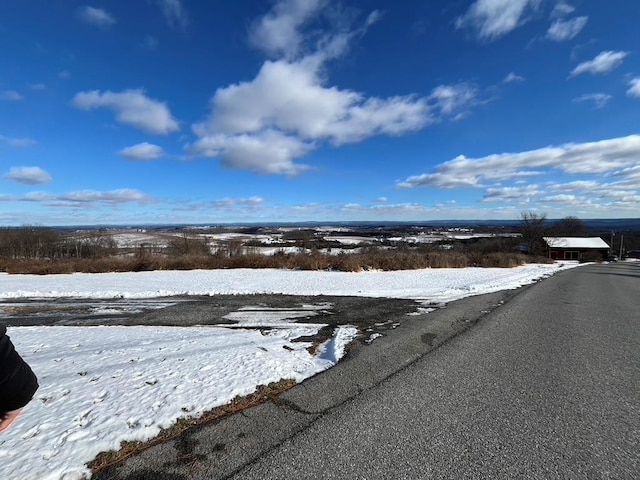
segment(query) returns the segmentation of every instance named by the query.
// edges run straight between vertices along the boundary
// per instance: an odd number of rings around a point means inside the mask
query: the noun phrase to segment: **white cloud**
[[[51,195],[47,194],[43,192],[31,192],[22,197],[23,198],[18,198],[18,200],[28,202],[45,202],[51,199]]]
[[[273,174],[294,176],[309,170],[308,166],[294,163],[295,160],[306,155],[314,148],[312,144],[274,130],[267,130],[263,132],[233,135],[216,134],[204,136],[188,149],[191,153],[211,158],[221,158],[223,166],[227,168],[245,170],[260,174]]]
[[[488,202],[495,202],[512,201],[516,200],[522,203],[529,203],[534,198],[538,197],[542,191],[538,185],[528,185],[524,187],[514,187],[492,188],[487,189],[483,198],[483,201]]]
[[[336,88],[325,88],[320,83],[315,65],[308,62],[289,63],[283,60],[274,62],[270,61],[265,62],[256,78],[250,82],[244,82],[219,89],[212,100],[213,113],[208,123],[196,126],[197,133],[216,132],[231,134],[256,132],[271,127],[292,130],[307,138],[315,138],[326,136],[333,123],[340,119],[340,115],[362,98],[359,94],[349,91],[342,91]]]
[[[611,51],[603,51],[592,60],[581,63],[572,71],[571,76],[576,76],[584,73],[599,74],[603,74],[608,73],[621,65],[628,54],[628,52],[618,51],[619,52]]]
[[[248,198],[226,198],[212,201],[209,206],[218,209],[228,209],[230,210],[239,208],[256,207],[262,206],[266,202],[263,198],[255,196]]]
[[[18,148],[22,148],[34,146],[37,142],[35,140],[28,138],[13,138],[0,135],[0,143],[5,143],[12,147]]]
[[[582,16],[567,21],[557,20],[550,26],[547,32],[547,38],[559,42],[570,40],[580,33],[580,32],[586,25],[588,21],[588,17]]]
[[[372,97],[368,98],[357,92],[324,86],[316,65],[310,62],[266,61],[254,81],[237,84],[218,90],[212,100],[213,112],[208,122],[195,125],[195,131],[200,135],[223,133],[229,135],[260,132],[266,129],[275,129],[294,134],[306,140],[328,139],[337,144],[351,143],[379,134],[397,135],[422,128],[427,122],[429,108],[425,99],[408,96],[383,99]],[[449,113],[468,96],[468,91],[441,86],[432,100]]]
[[[495,40],[509,33],[525,23],[527,12],[538,7],[539,0],[476,0],[469,8],[467,12],[456,20],[456,28],[470,28],[476,31],[478,38],[482,40]]]
[[[529,208],[543,204],[545,210],[553,210],[565,216],[567,206],[573,207],[576,214],[593,215],[596,211],[609,212],[609,219],[612,208],[627,215],[640,207],[640,197],[637,193],[637,182],[634,189],[630,189],[628,181],[623,179],[622,181],[608,182],[589,180],[583,180],[564,183],[549,182],[544,185],[534,185],[487,189],[483,198],[484,203],[505,204],[517,209]]]
[[[19,92],[11,90],[5,90],[7,91],[0,92],[0,100],[3,101],[8,101],[15,102],[23,100],[25,98]]]
[[[570,205],[579,205],[585,201],[579,198],[574,195],[563,194],[558,195],[546,196],[538,200],[542,202],[555,203],[562,203]]]
[[[189,17],[180,0],[157,0],[158,3],[169,25],[174,28],[185,28],[189,22]]]
[[[503,83],[517,83],[525,81],[525,78],[512,72],[511,72],[504,78]]]
[[[628,84],[630,88],[626,91],[629,96],[636,97],[640,97],[640,77],[636,77],[636,78],[631,79]]]
[[[547,190],[558,191],[556,190],[561,190],[565,192],[569,192],[585,190],[595,190],[600,184],[593,180],[580,180],[561,184],[557,184],[547,187]]]
[[[77,93],[74,98],[72,104],[77,108],[84,110],[90,110],[98,108],[108,108],[114,112],[118,121],[152,134],[164,135],[179,130],[179,124],[172,116],[170,110],[165,103],[147,97],[144,90],[138,89],[136,90],[128,90],[118,93],[109,91],[101,92],[97,90]]]
[[[108,27],[116,23],[115,17],[110,14],[103,9],[90,6],[83,6],[78,9],[77,14],[80,19],[85,22],[96,26],[103,27]]]
[[[70,72],[66,70],[62,70],[64,71],[59,72],[58,77],[63,80],[66,80],[70,78],[71,76]]]
[[[262,197],[254,196],[252,196],[254,197],[237,199],[237,203],[241,205],[248,206],[256,206],[261,205],[265,203],[265,201]]]
[[[89,190],[77,191],[53,197],[49,200],[78,204],[96,203],[113,204],[124,204],[133,203],[144,204],[155,203],[152,198],[140,191],[132,189],[120,189],[116,190],[103,192]]]
[[[253,22],[249,31],[249,42],[272,58],[294,61],[307,56],[314,56],[319,63],[333,58],[337,58],[345,53],[352,39],[364,35],[370,26],[374,24],[382,18],[382,13],[378,11],[371,12],[358,28],[351,28],[353,19],[343,15],[338,15],[330,0],[281,0],[276,2],[273,8],[265,15]]]
[[[5,174],[4,178],[8,180],[27,185],[41,185],[50,183],[52,179],[51,175],[39,167],[14,167],[10,169],[9,173]]]
[[[468,84],[436,87],[428,97],[400,96],[387,98],[367,97],[357,92],[324,86],[316,63],[304,59],[298,62],[266,61],[254,81],[236,84],[218,90],[211,101],[212,113],[207,121],[194,125],[194,131],[201,139],[189,148],[191,153],[213,157],[222,156],[224,165],[230,168],[248,169],[255,172],[294,175],[306,170],[292,165],[295,159],[307,154],[319,146],[318,142],[327,141],[336,146],[359,142],[376,135],[400,135],[419,130],[441,118],[455,118],[476,102],[476,89]],[[262,143],[268,138],[276,142],[277,148],[271,148]],[[242,154],[250,154],[252,158],[247,160]]]
[[[573,175],[583,174],[588,175],[606,174],[635,165],[640,157],[640,134],[631,136],[578,144],[571,143],[555,147],[549,147],[517,153],[496,154],[476,159],[471,159],[461,156],[437,166],[433,172],[410,177],[397,185],[403,188],[411,188],[424,186],[438,188],[483,187],[485,182],[517,179],[523,176],[541,173],[529,169],[550,169]]]
[[[194,125],[194,130],[201,139],[191,149],[192,153],[214,157],[221,153],[224,164],[230,168],[239,168],[261,173],[297,174],[308,169],[294,167],[293,161],[317,148],[316,141],[328,141],[335,145],[358,142],[375,135],[400,135],[420,129],[432,121],[430,114],[432,108],[439,107],[445,115],[453,114],[457,108],[463,108],[470,97],[469,88],[441,87],[432,98],[420,98],[412,96],[401,96],[384,99],[373,97],[368,98],[357,92],[324,86],[317,62],[304,59],[299,62],[266,61],[254,81],[240,83],[218,90],[211,101],[212,113],[206,122]],[[278,148],[261,145],[268,138],[274,140]],[[243,158],[243,153],[248,154],[255,148],[252,159]]]
[[[41,83],[37,83],[39,84],[34,84],[30,85],[30,88],[35,91],[42,91],[47,89],[46,85]]]
[[[250,31],[249,39],[252,44],[273,57],[295,58],[299,53],[304,39],[300,29],[305,23],[318,14],[321,9],[327,5],[327,0],[284,0],[277,3],[270,12],[255,22]]]
[[[145,205],[155,203],[157,201],[145,193],[132,189],[120,189],[103,192],[90,190],[74,191],[57,195],[50,194],[43,192],[32,192],[25,195],[24,197],[12,199],[18,201],[48,204],[52,206],[70,207],[87,206],[93,206],[97,204],[103,204],[113,206],[129,204],[136,204]]]
[[[120,155],[130,160],[146,161],[160,158],[165,155],[163,149],[159,146],[145,142],[144,142],[130,147],[125,148],[119,152]]]
[[[573,102],[579,103],[586,102],[592,102],[598,108],[602,108],[607,105],[612,98],[612,96],[608,94],[600,93],[594,93],[592,94],[585,94],[580,96],[573,99]]]
[[[431,104],[444,115],[456,117],[461,114],[464,114],[466,109],[470,106],[474,105],[477,101],[478,93],[476,88],[472,84],[466,83],[461,83],[454,85],[441,85],[433,89],[428,98]]]
[[[551,14],[551,18],[559,18],[570,14],[576,11],[574,7],[560,0],[554,7]]]

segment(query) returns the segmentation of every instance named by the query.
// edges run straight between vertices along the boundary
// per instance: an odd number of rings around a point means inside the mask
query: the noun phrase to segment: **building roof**
[[[599,237],[543,237],[548,246],[554,248],[564,248],[587,249],[609,249],[610,247],[606,242]]]

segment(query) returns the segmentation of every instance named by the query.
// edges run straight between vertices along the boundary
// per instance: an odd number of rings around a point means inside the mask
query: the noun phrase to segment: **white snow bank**
[[[299,382],[334,365],[356,333],[353,327],[342,327],[323,349],[332,348],[331,355],[310,355],[306,349],[310,343],[291,341],[299,336],[316,334],[319,325],[291,325],[287,328],[272,329],[266,334],[253,330],[212,327],[28,327],[10,328],[9,333],[17,348],[39,377],[40,389],[12,429],[0,436],[0,479],[49,480],[85,478],[89,473],[84,465],[102,451],[118,450],[122,441],[147,440],[157,435],[161,428],[169,427],[180,417],[197,416],[209,409],[229,403],[234,397],[248,395],[259,386],[289,378]]]
[[[73,297],[92,298],[144,298],[175,295],[197,295],[275,293],[298,295],[344,295],[450,301],[472,295],[519,287],[578,264],[566,262],[553,264],[531,264],[514,268],[428,269],[407,271],[361,272],[292,271],[273,269],[257,270],[253,269],[166,271],[91,274],[79,273],[40,276],[0,274],[0,299]]]

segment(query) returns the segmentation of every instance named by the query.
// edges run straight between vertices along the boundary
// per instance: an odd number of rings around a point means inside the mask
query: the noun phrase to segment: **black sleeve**
[[[16,351],[10,339],[6,334],[6,326],[0,324],[0,412],[6,412],[16,410],[25,406],[33,397],[38,387],[37,378],[29,366],[20,356]]]

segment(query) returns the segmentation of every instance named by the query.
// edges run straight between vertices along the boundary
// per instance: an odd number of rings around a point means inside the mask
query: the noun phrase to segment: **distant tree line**
[[[81,236],[70,236],[52,228],[33,226],[24,226],[26,227],[0,229],[0,258],[18,260],[44,259],[55,260],[79,258],[97,258],[115,254],[118,246],[111,236],[95,232]]]

